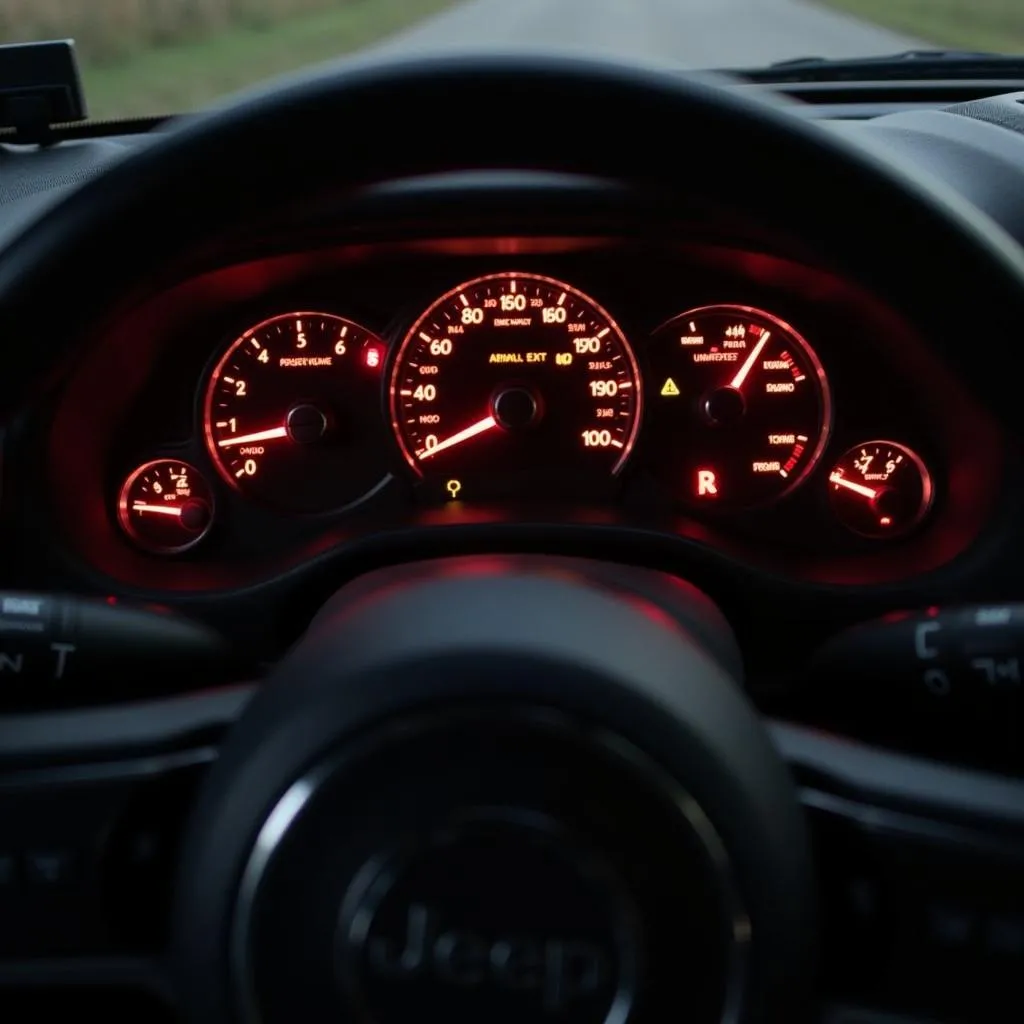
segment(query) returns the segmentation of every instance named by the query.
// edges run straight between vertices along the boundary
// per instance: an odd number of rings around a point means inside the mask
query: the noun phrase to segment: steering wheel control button
[[[621,887],[609,867],[590,855],[573,852],[551,821],[512,826],[484,815],[478,822],[441,831],[409,857],[381,864],[371,861],[347,894],[338,937],[339,965],[343,984],[378,1024],[404,1024],[412,1003],[431,1007],[431,1015],[454,1024],[476,1024],[487,1001],[486,1018],[494,1023],[542,1020],[549,1014],[567,1020],[623,1024],[634,1002],[636,977],[636,937],[629,932],[626,905],[615,898]]]
[[[29,884],[44,888],[55,888],[69,886],[75,882],[78,874],[79,860],[75,851],[64,849],[45,849],[26,853],[24,860],[24,874]]]
[[[201,752],[189,764],[171,763],[160,777],[133,791],[133,796],[124,803],[113,827],[106,831],[101,871],[108,934],[118,945],[138,951],[154,952],[165,947],[168,936],[168,921],[175,862],[186,819],[213,754]]]
[[[977,915],[966,909],[940,903],[931,905],[926,908],[926,924],[928,941],[938,947],[949,950],[969,949],[975,940],[979,924]]]
[[[811,659],[807,671],[814,720],[896,748],[1003,771],[1024,772],[1024,604],[969,606],[898,613],[848,629],[827,642]]]
[[[829,950],[829,989],[856,996],[857,1001],[880,1006],[902,1005],[933,1018],[1020,1020],[1020,973],[1024,968],[1024,945],[1014,952],[1012,923],[1020,924],[1024,936],[1024,856],[1019,830],[1008,827],[1001,833],[977,831],[965,820],[955,825],[916,813],[807,793],[828,926],[824,940]],[[870,871],[870,913],[849,898],[851,883],[862,879]],[[1002,937],[1010,941],[1000,950],[991,941],[996,923],[1010,926]]]

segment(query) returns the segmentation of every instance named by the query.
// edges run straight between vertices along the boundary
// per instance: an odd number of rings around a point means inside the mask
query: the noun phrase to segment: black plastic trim
[[[0,797],[7,790],[43,789],[55,786],[111,781],[138,780],[160,776],[182,769],[210,765],[216,758],[217,752],[215,747],[202,747],[192,750],[143,758],[77,765],[67,765],[21,770],[0,775]]]
[[[0,961],[0,993],[4,988],[81,987],[135,989],[153,994],[170,1001],[172,997],[172,991],[160,962],[155,959],[111,956],[107,957],[74,957]]]
[[[895,813],[921,818],[923,830],[940,821],[946,829],[981,830],[1017,843],[1024,851],[1024,779],[1015,779],[952,766],[881,749],[808,727],[771,721],[770,732],[778,750],[791,767],[804,791],[829,793],[833,811],[843,809],[848,817],[913,829],[910,819],[891,816]]]
[[[143,753],[194,745],[196,738],[221,732],[235,721],[253,695],[253,686],[238,686],[176,698],[93,709],[0,716],[0,772],[69,762],[131,757],[133,752]],[[150,761],[135,761],[135,765],[164,764],[158,757]],[[148,774],[136,767],[129,774]],[[59,767],[45,770],[59,773]]]

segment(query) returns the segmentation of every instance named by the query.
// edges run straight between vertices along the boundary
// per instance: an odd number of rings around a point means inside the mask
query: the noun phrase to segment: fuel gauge
[[[213,515],[213,495],[206,481],[194,467],[180,460],[160,459],[143,464],[128,477],[121,489],[118,506],[118,520],[126,535],[139,547],[158,554],[176,554],[191,548],[205,536],[211,526]]]
[[[890,441],[876,440],[866,442],[847,451],[829,474],[829,492],[831,507],[838,520],[851,531],[865,537],[879,539],[904,535],[920,523],[931,507],[934,489],[930,473],[921,458],[906,446]]]

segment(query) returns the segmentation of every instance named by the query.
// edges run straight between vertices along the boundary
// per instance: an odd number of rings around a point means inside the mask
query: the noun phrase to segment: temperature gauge
[[[183,552],[198,543],[208,533],[213,517],[213,496],[207,483],[194,467],[180,460],[160,459],[143,464],[128,477],[121,489],[118,507],[119,523],[128,537],[141,548],[158,554],[173,554]]]
[[[853,532],[869,538],[887,538],[905,534],[919,524],[930,508],[933,498],[933,484],[929,471],[919,456],[907,447],[891,441],[877,440],[867,442],[851,449],[841,458],[829,475],[830,502],[834,513],[841,523]]]

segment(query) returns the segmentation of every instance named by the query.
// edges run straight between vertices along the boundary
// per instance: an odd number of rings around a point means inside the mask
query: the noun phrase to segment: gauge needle
[[[757,359],[763,350],[771,336],[771,331],[764,331],[761,335],[759,340],[743,364],[730,383],[730,387],[736,390],[740,390],[743,384],[750,373]]]
[[[830,482],[837,486],[845,488],[870,500],[874,500],[878,495],[878,491],[866,486],[846,479],[837,473],[832,473],[829,478]]]
[[[181,506],[161,505],[153,505],[135,502],[132,506],[132,511],[139,512],[167,515],[177,517],[181,517],[183,513]]]
[[[226,447],[288,437],[288,431],[284,425],[266,430],[228,438],[218,441],[218,447]]]
[[[433,456],[444,450],[449,449],[464,442],[497,426],[497,422],[493,416],[489,416],[441,441],[429,449],[423,449],[416,452],[417,458],[423,460]]]

